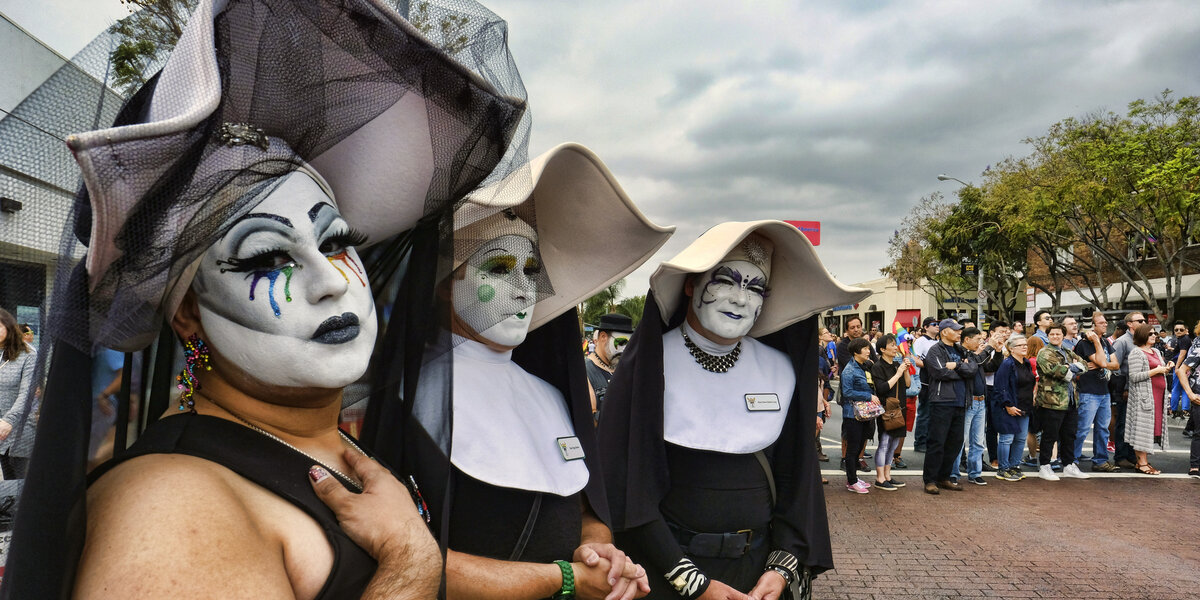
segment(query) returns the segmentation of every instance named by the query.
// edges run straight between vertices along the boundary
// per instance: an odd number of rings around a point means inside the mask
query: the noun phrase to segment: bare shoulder
[[[128,460],[101,477],[89,488],[87,538],[76,577],[75,594],[76,598],[150,598],[196,596],[232,598],[293,598],[279,542],[261,527],[236,475],[211,461],[180,455],[149,455]]]

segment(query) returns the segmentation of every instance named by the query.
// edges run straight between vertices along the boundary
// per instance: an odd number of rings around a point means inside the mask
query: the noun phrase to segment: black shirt
[[[1104,377],[1104,369],[1089,369],[1078,377],[1076,386],[1079,393],[1107,395],[1109,393],[1107,381]],[[1083,338],[1076,345],[1074,352],[1079,356],[1090,362],[1092,354],[1097,351],[1090,339]],[[1104,348],[1103,352],[1107,352],[1110,357],[1113,351],[1112,345],[1102,336],[1101,341]]]

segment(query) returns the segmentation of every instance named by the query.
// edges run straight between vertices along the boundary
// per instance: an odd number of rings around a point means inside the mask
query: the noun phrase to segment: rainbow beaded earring
[[[184,342],[185,365],[183,371],[177,376],[178,388],[182,391],[179,402],[179,411],[188,410],[194,413],[194,402],[193,397],[194,391],[201,387],[194,373],[197,367],[201,367],[205,370],[212,370],[209,361],[209,352],[205,343],[196,335],[192,334]]]

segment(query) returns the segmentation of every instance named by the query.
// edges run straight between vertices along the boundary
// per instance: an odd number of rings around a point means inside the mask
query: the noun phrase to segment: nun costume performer
[[[388,324],[372,287],[373,264],[354,249],[371,243],[392,253],[421,250],[409,242],[448,223],[456,202],[494,177],[519,184],[525,158],[522,90],[503,43],[503,23],[476,5],[455,2],[465,15],[423,4],[435,18],[462,20],[451,53],[381,0],[201,0],[166,64],[125,106],[113,127],[69,137],[85,186],[63,243],[62,268],[47,324],[54,348],[33,456],[3,582],[4,598],[174,597],[185,598],[429,598],[437,592],[442,562],[414,483],[405,486],[337,427],[346,387],[362,378],[371,363],[378,329]],[[151,422],[129,449],[119,432],[114,459],[85,476],[90,412],[90,357],[98,347],[134,352],[156,341],[146,414]],[[184,343],[185,367],[169,409],[168,382],[176,336]],[[486,198],[504,207],[503,193]]]
[[[636,208],[598,157],[582,146],[566,143],[531,161],[533,190],[528,200],[508,210],[472,197],[455,215],[453,273],[438,284],[436,295],[445,303],[442,339],[427,349],[414,394],[412,427],[401,436],[396,422],[379,428],[380,432],[392,431],[390,447],[381,437],[377,446],[386,459],[414,467],[432,511],[434,528],[449,550],[445,561],[448,598],[499,598],[508,599],[633,597],[649,591],[645,573],[613,546],[594,433],[576,305],[636,269],[667,241],[674,229],[654,225]],[[442,411],[440,381],[452,380],[453,411]],[[600,245],[613,251],[600,254],[590,251]]]
[[[814,449],[818,313],[829,307],[857,302],[870,292],[841,285],[823,267],[807,238],[796,228],[779,220],[717,224],[654,273],[644,315],[609,386],[598,436],[617,545],[651,572],[651,598],[697,598],[708,590],[754,592],[759,597],[788,590],[792,598],[809,596],[811,577],[833,567],[822,486]]]

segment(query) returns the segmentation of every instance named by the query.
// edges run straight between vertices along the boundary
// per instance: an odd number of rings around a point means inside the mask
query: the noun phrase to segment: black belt
[[[708,558],[740,558],[751,550],[759,548],[766,542],[768,529],[755,530],[746,529],[725,533],[708,533],[696,532],[667,521],[668,526],[687,555]]]

